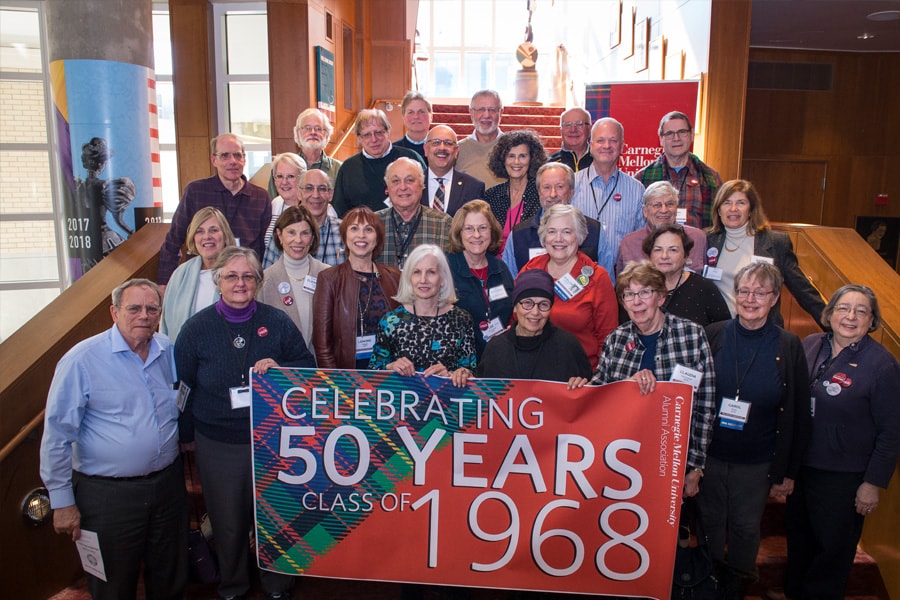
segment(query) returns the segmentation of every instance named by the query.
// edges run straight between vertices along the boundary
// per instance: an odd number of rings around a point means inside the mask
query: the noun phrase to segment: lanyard
[[[595,190],[592,184],[590,187],[595,206],[598,210],[596,219],[599,220],[601,214],[614,194],[617,188],[619,180],[619,171],[617,171],[615,176],[615,183],[612,189],[606,197],[603,203],[603,205],[598,208],[598,202]],[[602,182],[602,176],[601,179]]]
[[[739,365],[738,363],[739,359],[738,346],[738,334],[737,330],[738,324],[735,322],[734,337],[735,363],[736,389],[735,400],[740,400],[740,389],[743,382],[750,371],[765,341],[765,337],[766,333],[763,333],[759,343],[751,358],[750,362],[743,375],[740,375]]]
[[[248,322],[241,324],[241,327],[249,326],[246,340],[239,331],[236,336],[232,331],[228,321],[222,316],[222,321],[228,336],[232,337],[232,351],[236,360],[240,363],[241,383],[242,387],[246,385],[246,378],[247,370],[246,365],[253,337],[253,326],[255,315],[250,318]],[[243,353],[239,354],[238,349],[243,349]]]
[[[419,225],[421,218],[423,212],[419,209],[414,221],[410,224],[410,228],[404,239],[400,240],[399,226],[396,219],[396,210],[391,210],[390,212],[394,230],[395,243],[397,247],[397,259],[398,265],[402,268],[403,263],[405,262],[406,252]]]
[[[320,247],[319,260],[323,260],[327,257],[328,253],[328,248],[332,235],[332,231],[331,224],[326,215],[326,220],[324,226],[327,230],[327,232],[324,240],[324,244]]]

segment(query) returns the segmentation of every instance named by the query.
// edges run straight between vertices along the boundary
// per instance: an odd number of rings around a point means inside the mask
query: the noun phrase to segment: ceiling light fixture
[[[887,21],[900,20],[900,10],[889,10],[885,11],[880,11],[869,14],[866,18],[872,21]]]

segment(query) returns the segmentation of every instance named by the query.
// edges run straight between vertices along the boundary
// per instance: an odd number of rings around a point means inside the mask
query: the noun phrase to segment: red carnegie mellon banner
[[[276,369],[265,376],[254,376],[252,410],[259,566],[288,574],[482,587],[669,598],[691,415],[691,387],[685,384],[659,383],[653,395],[641,397],[632,381],[568,392],[563,384],[537,381],[479,379],[460,390],[443,378],[403,377],[388,372]]]
[[[658,131],[660,118],[672,111],[679,111],[689,116],[696,130],[696,111],[699,81],[667,81],[662,82],[604,83],[588,84],[586,89],[585,106],[594,121],[602,117],[613,117],[623,124],[625,132],[625,145],[618,167],[631,176],[657,158],[661,152]]]

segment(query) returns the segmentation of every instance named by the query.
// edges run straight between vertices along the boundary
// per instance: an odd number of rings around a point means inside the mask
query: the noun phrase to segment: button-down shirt
[[[717,191],[722,184],[721,176],[713,169],[701,161],[696,155],[689,153],[687,166],[677,170],[673,168],[668,163],[664,152],[654,161],[635,174],[635,178],[645,186],[661,180],[669,181],[679,192],[679,207],[686,209],[686,223],[697,228],[705,228],[712,226],[712,208]]]
[[[157,333],[151,342],[146,362],[132,351],[120,333],[116,324],[109,330],[82,341],[65,354],[57,365],[46,405],[45,427],[40,452],[40,475],[50,493],[51,506],[55,509],[75,504],[72,482],[73,469],[85,474],[112,477],[130,477],[146,475],[167,468],[178,456],[178,411],[173,384],[176,380],[172,344],[166,336]]]
[[[266,191],[250,183],[242,176],[244,185],[238,193],[232,194],[222,183],[218,175],[195,181],[189,183],[173,216],[171,225],[160,251],[157,281],[165,285],[178,265],[181,247],[185,244],[187,230],[195,213],[206,206],[215,207],[223,213],[240,245],[253,249],[261,257],[265,249],[264,238],[266,230],[271,220],[271,201]]]
[[[434,244],[448,252],[450,225],[452,221],[451,217],[446,214],[435,210],[429,207],[421,206],[419,215],[415,216],[408,222],[404,222],[397,212],[392,208],[383,209],[375,213],[385,225],[385,237],[382,253],[378,261],[401,270],[406,257],[416,246],[423,244]],[[418,223],[414,230],[409,231],[418,218]],[[406,233],[412,237],[406,244]]]
[[[598,250],[598,264],[604,267],[614,280],[614,269],[621,241],[627,234],[646,226],[646,221],[643,215],[643,185],[632,177],[617,169],[606,182],[597,172],[596,165],[592,164],[588,169],[582,169],[575,174],[575,191],[571,204],[580,209],[585,216],[599,221],[601,225],[601,232]]]
[[[441,184],[437,182],[438,177],[430,168],[427,172],[427,192],[428,206],[434,209],[434,197]],[[446,174],[441,177],[445,191],[444,208],[442,212],[446,212],[449,203],[451,190],[451,185],[453,181],[454,170],[452,167]]]
[[[694,392],[688,460],[688,467],[705,467],[706,452],[712,437],[715,414],[716,383],[713,359],[704,329],[694,322],[667,314],[658,338],[652,371],[658,381],[669,381],[677,364],[700,372],[702,376],[698,389]],[[628,321],[614,330],[605,340],[601,354],[598,368],[591,380],[591,384],[604,384],[628,379],[638,371],[646,348],[640,338],[640,332],[632,322]]]

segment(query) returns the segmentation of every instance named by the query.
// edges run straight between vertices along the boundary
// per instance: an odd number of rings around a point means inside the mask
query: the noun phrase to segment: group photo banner
[[[384,371],[277,369],[252,377],[253,453],[258,560],[260,568],[293,575],[490,588],[669,598],[690,430],[692,389],[688,384],[659,382],[654,392],[642,397],[633,381],[568,390],[565,384],[544,381],[473,379],[462,389],[442,377],[406,377]]]

